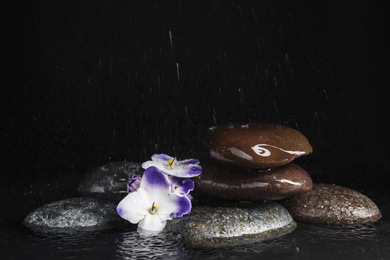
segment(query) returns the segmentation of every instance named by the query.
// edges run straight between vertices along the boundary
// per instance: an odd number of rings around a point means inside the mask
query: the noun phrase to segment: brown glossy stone
[[[199,191],[206,193],[215,197],[232,200],[256,201],[267,200],[277,200],[285,198],[309,191],[312,187],[312,181],[308,173],[300,167],[292,163],[287,165],[276,168],[272,170],[264,171],[234,167],[214,163],[203,166],[203,173],[195,179],[196,187]]]
[[[282,125],[266,124],[248,124],[242,125],[237,124],[233,125],[211,127],[204,139],[205,146],[209,149],[211,156],[217,160],[230,165],[255,169],[264,169],[277,167],[288,163],[301,156],[312,152],[312,148],[306,137],[296,130]]]
[[[293,217],[295,219],[300,221],[325,224],[345,225],[352,224],[361,224],[372,223],[380,219],[382,215],[380,211],[374,202],[366,196],[354,190],[340,186],[327,184],[315,184],[312,190],[308,192],[286,200],[283,204]]]

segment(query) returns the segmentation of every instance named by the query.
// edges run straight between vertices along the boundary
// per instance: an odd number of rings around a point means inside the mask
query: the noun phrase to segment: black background
[[[313,154],[297,160],[298,164],[307,170],[315,182],[335,183],[359,190],[377,202],[389,195],[386,180],[389,167],[388,97],[387,34],[384,5],[378,1],[356,1],[152,1],[35,1],[28,3],[13,3],[11,9],[2,8],[3,56],[2,62],[1,139],[2,153],[1,188],[3,221],[21,221],[29,211],[49,201],[73,195],[79,179],[88,169],[113,161],[145,161],[154,153],[164,153],[181,158],[198,158],[206,162],[209,156],[202,146],[202,139],[208,127],[227,123],[270,122],[283,124],[299,130],[308,138],[314,149]]]

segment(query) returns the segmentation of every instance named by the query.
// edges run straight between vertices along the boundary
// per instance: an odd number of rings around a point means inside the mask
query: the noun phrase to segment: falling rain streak
[[[176,65],[176,69],[177,75],[178,83],[180,83],[180,75],[179,64],[177,61]]]

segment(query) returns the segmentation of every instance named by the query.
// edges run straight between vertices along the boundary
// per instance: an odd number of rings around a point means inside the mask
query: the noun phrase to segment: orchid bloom
[[[153,166],[157,168],[166,174],[169,175],[182,178],[189,178],[198,176],[202,173],[202,168],[199,164],[199,159],[190,159],[179,161],[174,157],[164,154],[156,154],[151,157],[152,161],[147,161],[142,164],[142,168],[147,169]]]
[[[134,224],[139,224],[138,227],[144,230],[153,231],[163,231],[167,221],[175,217],[180,217],[190,212],[191,210],[191,202],[189,196],[179,196],[172,192],[172,184],[167,176],[156,167],[148,167],[145,171],[141,180],[139,188],[135,191],[129,193],[117,206],[117,211],[120,216]]]

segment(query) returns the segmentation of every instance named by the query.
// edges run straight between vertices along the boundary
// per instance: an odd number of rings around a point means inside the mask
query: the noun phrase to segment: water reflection
[[[169,233],[149,234],[133,231],[129,232],[121,233],[121,237],[117,240],[117,259],[176,259],[222,259],[226,258],[241,259],[250,259],[264,253],[269,256],[277,256],[284,254],[294,256],[297,252],[297,248],[295,242],[286,236],[272,240],[240,246],[210,249],[198,248],[193,248],[184,244],[179,236]]]
[[[102,232],[90,232],[80,231],[78,232],[69,233],[47,234],[35,234],[37,238],[41,237],[43,241],[49,242],[55,246],[59,247],[74,248],[72,247],[79,248],[86,248],[96,243],[102,237],[107,235]]]
[[[79,232],[56,234],[41,234],[32,232],[32,233],[21,234],[17,239],[18,241],[9,246],[13,246],[13,249],[8,252],[10,257],[6,257],[3,259],[12,259],[16,251],[19,259],[73,259],[99,259],[114,255],[116,251],[115,242],[117,234],[109,231],[89,232],[79,231]]]
[[[216,248],[212,249],[198,248],[193,248],[185,244],[180,237],[171,233],[160,233],[156,234],[142,233],[133,230],[122,231],[78,232],[71,234],[46,234],[18,233],[5,244],[3,244],[1,259],[13,259],[17,255],[17,259],[134,259],[255,259],[259,257],[266,259],[326,259],[335,258],[342,259],[345,255],[352,259],[390,259],[390,249],[388,245],[390,238],[390,223],[387,218],[372,225],[348,226],[331,226],[311,224],[299,222],[298,227],[295,231],[287,235],[271,240],[227,248]]]
[[[117,259],[124,259],[146,258],[155,259],[186,259],[195,258],[194,251],[191,252],[181,241],[179,237],[171,233],[164,232],[158,233],[150,233],[134,231],[122,233],[117,242]]]
[[[314,237],[322,239],[328,239],[332,241],[349,241],[354,239],[358,240],[361,239],[368,240],[372,240],[377,238],[381,228],[378,224],[368,224],[352,226],[339,226],[325,225],[305,223],[298,223],[298,227],[296,231],[295,230],[295,235],[304,239],[312,240]]]

